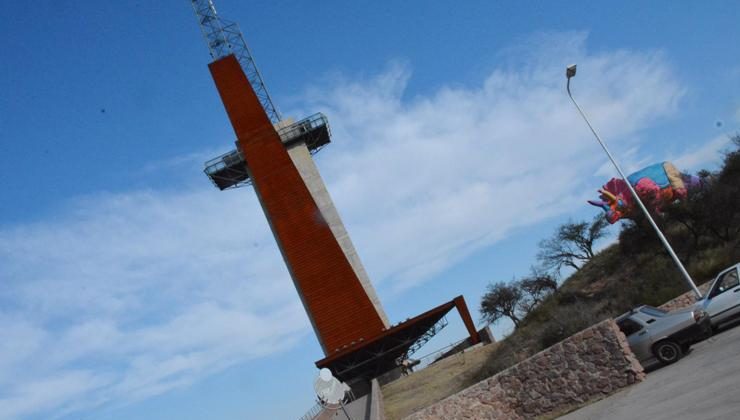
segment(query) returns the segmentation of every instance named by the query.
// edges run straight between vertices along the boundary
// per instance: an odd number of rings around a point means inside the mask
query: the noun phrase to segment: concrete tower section
[[[324,219],[328,224],[346,257],[353,269],[362,286],[382,320],[385,328],[389,327],[390,323],[374,288],[346,229],[337,211],[306,144],[301,142],[290,146],[287,149],[289,156],[298,170],[311,195],[319,209]]]
[[[236,58],[230,55],[210,63],[209,68],[237,137],[249,175],[287,266],[325,354],[329,355],[339,349],[377,337],[388,328],[388,321],[347,234],[305,145],[292,147],[290,152],[285,148],[278,133],[268,117]]]

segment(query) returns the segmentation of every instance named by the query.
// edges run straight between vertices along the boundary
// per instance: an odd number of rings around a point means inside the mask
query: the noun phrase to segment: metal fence
[[[317,401],[315,405],[310,408],[305,414],[298,419],[299,420],[312,420],[320,414],[323,410],[323,406]]]
[[[444,354],[462,343],[468,339],[467,336],[466,338],[450,344],[418,358],[420,362],[417,366],[414,367],[414,371],[416,372],[422,369],[439,360]]]

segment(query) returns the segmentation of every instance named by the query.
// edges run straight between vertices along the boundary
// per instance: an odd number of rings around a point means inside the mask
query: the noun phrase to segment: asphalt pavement
[[[733,420],[740,419],[740,327],[736,327],[720,333],[705,341],[694,345],[691,352],[676,363],[650,372],[644,381],[602,400],[559,418],[563,420],[605,420],[640,419],[663,420]]]

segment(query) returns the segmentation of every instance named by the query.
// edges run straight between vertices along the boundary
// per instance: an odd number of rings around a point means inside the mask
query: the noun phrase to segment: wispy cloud
[[[273,241],[255,200],[244,194],[222,194],[205,190],[182,193],[141,192],[87,197],[70,206],[72,210],[57,219],[0,231],[0,277],[4,282],[0,295],[0,327],[4,337],[0,349],[0,406],[8,410],[1,418],[13,419],[54,407],[56,413],[82,400],[97,402],[130,401],[166,392],[236,363],[289,347],[306,332],[308,325]],[[64,399],[51,386],[67,380]],[[259,218],[257,223],[244,219],[244,214]]]
[[[0,230],[0,328],[4,335],[0,350],[0,417],[10,419],[64,412],[111,402],[126,403],[187,385],[234,364],[292,346],[310,328],[255,197],[250,191],[222,193],[204,187],[179,191],[136,191],[94,195],[73,200],[54,218]],[[300,106],[312,112],[323,110],[330,118],[335,142],[317,157],[323,175],[371,276],[383,294],[401,293],[482,248],[506,237],[511,231],[572,210],[593,187],[593,175],[604,159],[564,94],[564,65],[577,61],[582,72],[577,83],[594,121],[616,139],[628,137],[675,111],[683,90],[660,54],[622,51],[593,54],[586,51],[584,34],[554,34],[505,53],[510,61],[523,60],[527,65],[502,66],[474,88],[447,87],[412,98],[403,97],[412,70],[404,65],[392,65],[382,74],[362,79],[348,77],[308,90]],[[190,155],[173,163],[192,160]]]
[[[721,161],[722,157],[722,152],[730,145],[730,136],[727,134],[723,134],[712,139],[672,159],[678,168],[686,172],[697,171],[703,169],[711,168]]]
[[[576,61],[581,71],[576,88],[582,101],[589,104],[590,118],[616,140],[626,138],[634,142],[635,134],[656,120],[672,114],[684,92],[660,53],[615,52],[592,55],[585,50],[585,34],[538,36],[520,48],[505,52],[512,59],[503,66],[512,70],[496,70],[479,86],[467,89],[445,88],[431,94],[403,100],[404,87],[412,72],[398,64],[376,78],[340,82],[311,90],[307,100],[312,109],[319,108],[329,115],[335,134],[335,145],[318,159],[336,202],[347,218],[350,229],[375,281],[400,293],[469,254],[506,236],[512,229],[531,224],[581,205],[595,184],[591,177],[605,159],[564,93],[564,66]]]

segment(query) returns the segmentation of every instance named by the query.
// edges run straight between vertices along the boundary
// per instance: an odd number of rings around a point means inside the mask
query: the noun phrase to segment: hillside
[[[539,351],[601,320],[618,315],[638,305],[644,304],[657,306],[689,290],[680,273],[645,219],[638,217],[622,223],[618,242],[601,251],[565,280],[558,289],[524,318],[520,326],[498,346],[486,365],[470,383],[486,378]],[[740,260],[740,134],[732,137],[733,149],[725,152],[722,168],[715,172],[701,171],[698,175],[705,181],[702,190],[691,195],[686,201],[674,204],[655,217],[697,285],[712,279],[718,271]]]
[[[419,372],[383,387],[384,396],[389,403],[387,411],[391,419],[404,417],[415,409],[441,399],[477,382],[487,378],[601,320],[618,315],[640,304],[658,306],[689,290],[680,273],[646,221],[637,218],[622,223],[618,242],[601,251],[565,280],[556,290],[529,313],[514,332],[481,355],[486,357],[471,360],[460,374],[453,368],[442,365]],[[734,149],[726,152],[723,167],[715,173],[699,172],[706,186],[685,201],[665,209],[656,219],[696,283],[701,284],[712,279],[721,269],[740,261],[740,134],[733,138]]]
[[[603,250],[562,282],[559,288],[524,318],[519,327],[511,335],[501,342],[484,367],[470,383],[486,378],[539,351],[601,320],[618,315],[640,304],[657,306],[689,290],[680,273],[645,218],[637,217],[622,223],[618,242]],[[711,280],[721,269],[740,261],[740,133],[732,138],[733,148],[725,152],[723,165],[717,172],[699,171],[704,187],[683,202],[673,204],[654,217],[697,284]]]

